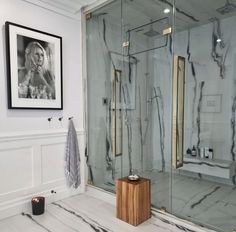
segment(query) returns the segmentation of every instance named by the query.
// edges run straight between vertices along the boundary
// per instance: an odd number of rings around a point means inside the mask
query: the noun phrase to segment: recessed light
[[[165,8],[163,12],[166,14],[170,13],[170,9],[169,8]]]
[[[220,43],[222,41],[219,37],[216,41],[218,43]]]

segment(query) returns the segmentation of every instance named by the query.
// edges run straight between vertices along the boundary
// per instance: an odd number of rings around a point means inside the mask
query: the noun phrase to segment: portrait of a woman
[[[55,78],[53,72],[49,68],[49,63],[47,54],[44,48],[39,42],[35,41],[30,41],[25,50],[25,60],[24,67],[21,67],[18,71],[18,94],[19,98],[25,98],[46,99],[55,99]]]

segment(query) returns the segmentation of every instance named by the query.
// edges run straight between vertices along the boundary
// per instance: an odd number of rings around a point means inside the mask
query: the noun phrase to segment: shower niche
[[[172,165],[174,169],[184,170],[190,172],[207,175],[212,177],[216,177],[230,179],[234,180],[236,167],[236,162],[228,160],[218,159],[216,158],[218,154],[213,153],[214,149],[209,147],[209,143],[207,147],[200,146],[202,145],[200,132],[201,128],[200,122],[201,112],[210,113],[220,113],[220,108],[216,103],[214,97],[208,97],[211,95],[204,95],[209,98],[209,102],[204,103],[205,107],[203,109],[202,97],[204,96],[200,95],[198,107],[198,117],[196,122],[198,127],[198,140],[196,143],[196,149],[194,145],[193,146],[194,150],[189,148],[184,149],[184,143],[186,134],[184,132],[185,126],[186,126],[184,118],[185,108],[187,112],[189,106],[184,102],[185,97],[189,98],[185,92],[185,57],[175,56],[174,57],[172,93]],[[188,118],[189,115],[185,116]]]

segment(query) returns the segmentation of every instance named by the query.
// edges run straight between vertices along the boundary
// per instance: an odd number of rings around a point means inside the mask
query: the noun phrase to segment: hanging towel
[[[79,149],[76,131],[74,125],[73,121],[71,118],[69,122],[69,127],[67,137],[66,147],[65,156],[65,170],[66,182],[68,187],[78,188],[81,182],[80,169],[80,158]]]

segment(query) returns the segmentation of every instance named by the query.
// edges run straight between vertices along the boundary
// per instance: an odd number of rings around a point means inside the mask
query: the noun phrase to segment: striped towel
[[[71,118],[69,122],[69,127],[67,137],[66,147],[65,156],[65,170],[66,182],[68,187],[78,188],[81,182],[80,169],[80,158],[79,149],[76,131],[74,125],[73,121]]]

